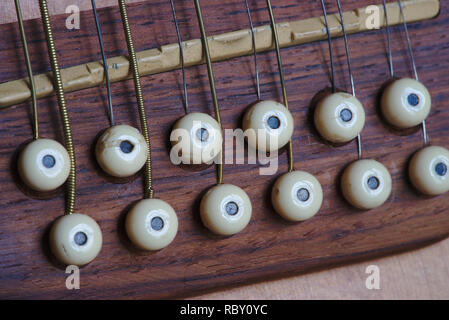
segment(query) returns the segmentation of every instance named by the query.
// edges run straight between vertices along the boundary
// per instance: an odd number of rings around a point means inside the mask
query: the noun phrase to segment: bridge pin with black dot
[[[189,112],[175,123],[171,134],[173,147],[172,152],[175,152],[183,164],[207,164],[214,160],[218,155],[221,149],[222,139],[222,135],[219,123],[212,117],[205,113]]]
[[[314,112],[314,123],[317,130],[324,139],[333,143],[346,143],[358,137],[364,126],[365,122],[365,114],[364,109],[361,103],[354,95],[343,92],[335,92],[320,100]]]
[[[177,216],[174,210],[167,202],[157,199],[144,199],[137,203],[126,216],[126,231],[129,238],[136,246],[144,250],[149,250],[153,251],[162,249],[169,245],[174,239],[177,233],[178,227],[178,221]]]
[[[129,59],[131,69],[135,86],[135,90],[144,141],[148,147],[145,154],[148,154],[145,164],[145,188],[144,199],[137,202],[127,214],[125,222],[125,228],[129,239],[134,245],[143,250],[153,251],[162,249],[166,247],[175,239],[178,229],[178,220],[174,209],[166,202],[162,200],[154,198],[153,182],[152,177],[152,167],[149,131],[147,125],[147,118],[144,106],[144,100],[140,80],[137,58],[132,37],[126,6],[125,0],[119,0],[119,5],[124,32],[128,49]],[[123,146],[127,149],[131,148],[128,146]],[[129,141],[129,136],[125,138]]]
[[[96,9],[95,0],[92,0],[92,5],[101,52],[103,64],[104,75],[107,89],[110,126],[98,139],[96,144],[95,151],[96,159],[101,168],[108,174],[114,177],[122,178],[131,176],[138,172],[145,164],[147,160],[149,152],[149,147],[143,135],[134,127],[127,125],[116,125],[114,118],[109,72],[98,15]]]
[[[224,236],[230,236],[240,232],[247,226],[251,218],[252,212],[252,207],[250,199],[244,190],[237,186],[230,184],[223,184],[223,149],[221,142],[218,149],[220,157],[216,162],[217,170],[217,184],[209,190],[202,198],[200,204],[200,214],[203,225],[213,233]],[[215,111],[216,118],[221,132],[220,109],[219,109],[217,93],[216,93],[214,77],[208,43],[199,0],[194,0],[199,25],[201,33],[201,38],[206,60],[211,93]]]
[[[203,224],[212,232],[220,235],[229,236],[237,233],[243,230],[248,224],[250,220],[252,212],[252,208],[250,200],[247,194],[240,188],[234,185],[228,184],[220,184],[211,188],[203,197],[200,204],[200,214]]]
[[[25,146],[25,147],[20,153],[18,159],[18,173],[24,183],[30,188],[36,191],[43,192],[54,190],[64,184],[68,177],[70,172],[70,160],[69,155],[65,147],[55,140],[40,138],[39,133],[38,108],[37,97],[33,73],[25,33],[19,0],[15,0],[16,9],[20,30],[21,37],[30,85],[33,108],[33,141]]]
[[[57,141],[49,139],[38,138],[26,146],[20,153],[18,161],[18,167],[19,175],[27,186],[36,191],[44,192],[53,190],[64,184],[68,177],[70,172],[70,159],[67,150]]]
[[[291,139],[294,129],[294,120],[292,115],[288,109],[288,106],[278,102],[270,100],[261,100],[260,84],[257,60],[257,52],[255,34],[255,29],[253,23],[249,6],[247,0],[245,0],[245,3],[249,21],[252,39],[253,51],[255,70],[257,95],[258,101],[248,108],[243,117],[242,127],[245,132],[250,132],[246,135],[248,145],[257,150],[268,152],[276,151],[288,144]],[[282,65],[279,70],[281,81],[281,86],[285,87]],[[281,62],[278,58],[278,63],[281,64]]]
[[[209,164],[219,156],[223,140],[221,127],[218,121],[208,114],[196,112],[190,112],[189,108],[187,87],[183,48],[183,44],[179,30],[179,26],[173,0],[170,0],[177,36],[180,55],[180,61],[183,79],[184,103],[185,115],[178,120],[173,127],[170,136],[172,147],[171,154],[172,160],[176,159],[175,163],[190,164]]]
[[[381,102],[381,109],[384,117],[392,126],[403,129],[414,127],[422,123],[429,115],[431,107],[431,97],[427,88],[420,82],[414,79],[405,78],[394,81],[387,86],[382,95]]]
[[[285,146],[290,140],[292,136],[294,128],[294,123],[293,118],[286,106],[278,102],[269,100],[260,101],[252,105],[244,114],[242,127],[244,131],[250,130],[256,134],[247,135],[247,141],[250,146],[255,149],[267,152],[273,152]]]
[[[142,134],[134,127],[127,125],[114,125],[107,129],[99,138],[96,144],[95,152],[97,161],[103,170],[110,175],[116,177],[128,177],[135,174],[137,172],[142,168],[147,160],[148,154],[148,146]]]
[[[50,231],[50,247],[52,252],[57,259],[64,264],[82,266],[92,261],[97,256],[101,249],[102,245],[102,234],[99,226],[92,218],[84,214],[73,213],[68,215],[63,216],[57,219],[53,224]]]
[[[415,153],[412,158],[409,165],[409,176],[414,187],[422,193],[431,196],[436,196],[445,193],[449,191],[449,174],[448,170],[449,166],[449,150],[445,148],[437,146],[427,146]]]
[[[64,130],[68,157],[64,161],[70,164],[70,171],[67,182],[66,204],[65,215],[60,217],[52,224],[49,235],[50,244],[49,245],[52,253],[58,261],[64,264],[82,266],[89,263],[96,258],[100,251],[102,246],[102,234],[99,225],[90,217],[84,214],[74,213],[76,193],[76,172],[75,157],[71,129],[64,92],[62,79],[55,46],[48,7],[46,0],[40,0],[40,11],[43,23],[52,71],[52,79],[53,79]],[[38,158],[42,166],[49,170],[57,167],[61,161],[60,157],[64,152],[62,147],[58,144],[38,141],[43,139],[39,139],[34,142],[37,147],[42,142],[41,147],[27,149],[24,151],[36,154],[42,154]],[[59,149],[57,154],[49,151],[55,149]],[[45,152],[40,153],[35,150],[45,150]],[[18,0],[15,5],[19,8]]]
[[[384,165],[377,161],[373,160],[358,160],[349,165],[344,171],[341,180],[341,189],[346,200],[352,205],[360,209],[367,210],[381,206],[388,198],[392,189],[392,180],[389,172]]]
[[[358,129],[353,131],[352,136],[353,138],[357,137],[358,149],[358,159],[345,168],[341,177],[340,185],[344,197],[354,207],[365,210],[374,209],[384,204],[391,194],[392,186],[392,181],[391,176],[388,170],[384,165],[377,161],[369,159],[362,159],[362,154],[361,131],[364,125],[359,122]],[[349,75],[352,91],[352,95],[348,95],[346,99],[350,99],[356,101],[354,78],[352,72],[348,40],[340,0],[337,0],[337,4],[344,38]],[[332,48],[332,43],[327,16],[326,8],[323,0],[321,0],[322,7],[325,19],[328,39],[332,73],[332,85],[335,96],[334,66]],[[336,121],[345,122],[345,119],[351,121],[355,113],[346,111],[344,107],[341,109],[335,108],[333,113],[329,113],[328,117],[337,117],[341,119]],[[360,110],[356,115],[362,117],[364,123],[364,114],[363,107],[358,103]],[[340,131],[336,129],[335,134]],[[336,103],[334,105],[338,106],[340,104]],[[343,141],[334,141],[337,142],[345,142]],[[321,128],[317,127],[318,131]],[[349,105],[344,103],[345,106]]]
[[[426,127],[426,119],[429,114],[431,106],[431,97],[429,92],[425,86],[419,81],[417,67],[415,61],[411,40],[409,34],[402,3],[400,0],[397,3],[402,19],[408,47],[409,54],[415,79],[404,78],[398,80],[394,80],[394,73],[388,14],[386,1],[383,0],[383,4],[386,27],[388,49],[389,65],[392,82],[385,90],[382,97],[382,111],[385,118],[392,125],[399,128],[409,128],[421,124],[423,137],[424,147],[416,152],[412,157],[409,165],[408,172],[410,181],[417,190],[425,195],[436,196],[449,191],[449,177],[448,173],[449,159],[449,150],[440,146],[429,146],[429,140]]]
[[[294,170],[293,148],[291,138],[293,131],[293,122],[291,122],[292,126],[292,132],[288,138],[288,172],[277,178],[272,188],[271,195],[272,204],[276,212],[285,219],[291,221],[303,221],[312,218],[320,210],[323,200],[323,192],[320,182],[311,174],[304,171],[298,171]],[[276,24],[274,15],[270,0],[267,0],[267,5],[270,17],[270,20],[277,57],[284,103],[288,108],[288,101],[283,72],[282,62]],[[288,110],[283,105],[281,110]]]
[[[292,221],[303,221],[311,218],[320,210],[323,200],[323,193],[321,185],[317,179],[312,175],[303,171],[291,171],[293,172],[286,173],[277,179],[272,189],[271,197],[273,206],[280,215],[287,220]]]
[[[409,52],[411,59],[415,79],[407,78],[395,79],[392,54],[390,29],[388,21],[388,14],[386,2],[387,1],[383,0],[384,15],[385,19],[388,47],[389,66],[390,70],[391,80],[390,84],[386,87],[382,94],[381,101],[381,109],[383,117],[388,123],[394,127],[401,129],[411,128],[423,123],[430,113],[431,105],[431,97],[428,90],[419,80],[411,42],[401,0],[397,2],[400,11],[407,40]]]

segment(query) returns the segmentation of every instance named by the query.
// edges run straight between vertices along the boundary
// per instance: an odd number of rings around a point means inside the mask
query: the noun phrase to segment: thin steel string
[[[35,84],[33,74],[27,43],[23,21],[20,3],[19,0],[15,0],[16,13],[17,15],[23,48],[30,83],[33,109],[33,139],[35,140],[39,139],[39,127],[38,120],[37,101]]]
[[[342,11],[340,0],[337,0],[337,4],[343,33],[345,45],[348,69],[350,79],[352,94],[352,95],[356,97],[354,80],[353,76],[351,62],[350,53],[347,34]]]
[[[326,30],[328,39],[329,52],[331,69],[331,76],[332,92],[334,93],[336,92],[335,77],[335,71],[333,52],[332,43],[332,39],[330,31],[328,19],[327,12],[325,5],[324,0],[321,0],[321,4],[324,17]]]
[[[222,129],[220,113],[215,85],[214,76],[213,72],[212,65],[208,43],[200,4],[199,0],[194,0],[198,21],[201,33],[201,37],[202,43],[204,49],[207,67],[209,81],[213,103],[214,106],[216,119]],[[217,164],[217,183],[222,185],[223,179],[223,148],[221,145],[220,156],[220,160]]]
[[[172,14],[174,19],[177,36],[178,44],[180,52],[181,64],[183,81],[184,99],[184,105],[186,114],[189,113],[188,100],[187,86],[185,69],[184,54],[183,50],[182,39],[180,33],[179,26],[177,18],[176,13],[174,2],[173,0],[170,0],[172,10]]]
[[[394,69],[392,53],[391,40],[391,32],[388,19],[387,9],[386,4],[386,0],[383,0],[383,5],[385,20],[386,27],[387,41],[388,52],[389,64],[390,72],[392,80],[394,77]]]
[[[274,38],[276,52],[280,79],[283,97],[284,105],[288,110],[288,102],[285,82],[282,61],[280,52],[280,48],[275,19],[272,7],[270,0],[266,0],[269,13],[271,26],[273,35],[273,40]],[[293,152],[292,139],[290,139],[288,143],[288,171],[291,172],[294,170],[294,163]]]
[[[337,0],[337,4],[343,33],[344,37],[346,55],[347,57],[348,71],[349,73],[352,92],[352,94],[354,97],[356,96],[355,89],[354,79],[352,71],[350,54],[348,40],[347,34],[344,21],[340,0]],[[362,160],[362,147],[361,136],[360,132],[357,136],[358,158]]]
[[[91,0],[95,21],[98,38],[103,62],[104,73],[106,82],[107,90],[108,101],[109,111],[110,125],[114,127],[115,123],[113,111],[112,98],[110,82],[108,67],[103,42],[101,29],[98,16],[95,0]]]
[[[398,0],[398,4],[403,22],[404,30],[405,32],[408,45],[409,54],[412,62],[412,66],[415,77],[415,78],[418,82],[419,80],[417,69],[413,52],[413,49],[411,44],[411,40],[409,35],[408,28],[404,13],[402,4],[400,0]]]
[[[408,28],[402,4],[400,0],[398,0],[398,4],[403,22],[404,29],[407,41],[409,53],[412,62],[412,66],[416,81],[420,81],[419,80],[416,64],[412,46],[411,41],[408,30]],[[429,140],[426,128],[426,122],[427,121],[423,120],[422,125],[423,140],[424,146],[428,145]]]
[[[249,7],[248,0],[245,0],[245,4],[249,21],[252,39],[253,50],[254,62],[256,80],[256,84],[257,96],[259,101],[261,100],[260,83],[258,67],[257,58],[257,52],[255,35],[255,31],[251,15],[251,12]]]
[[[130,65],[133,75],[137,102],[141,126],[142,132],[145,140],[148,146],[148,155],[145,167],[145,183],[144,198],[149,199],[153,198],[154,194],[152,179],[152,169],[151,150],[149,133],[141,85],[137,59],[133,42],[125,0],[118,0],[119,4],[123,27],[125,35],[129,56]]]
[[[50,61],[53,73],[53,77],[60,113],[62,120],[65,138],[65,142],[70,161],[70,172],[67,181],[66,206],[66,214],[72,214],[74,211],[76,192],[76,167],[73,142],[68,113],[64,93],[63,84],[60,71],[51,25],[50,16],[46,0],[40,0],[40,10],[47,41],[48,51]]]
[[[354,97],[356,96],[355,89],[354,79],[352,71],[350,53],[347,34],[346,30],[343,16],[343,12],[341,6],[340,0],[337,0],[337,2],[338,10],[341,22],[342,29],[344,37],[345,47],[347,59],[348,69],[351,85],[352,90],[352,94]],[[362,159],[362,147],[361,134],[359,133],[357,137],[358,157],[360,159]]]

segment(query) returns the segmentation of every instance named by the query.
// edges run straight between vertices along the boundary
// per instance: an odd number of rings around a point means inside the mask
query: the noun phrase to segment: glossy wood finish
[[[287,223],[275,214],[269,201],[271,186],[277,176],[286,170],[286,153],[281,154],[278,175],[259,177],[257,165],[225,165],[225,182],[236,183],[248,193],[253,203],[253,218],[245,231],[230,238],[215,237],[202,226],[199,216],[199,201],[205,190],[215,183],[215,171],[213,167],[198,171],[175,167],[168,160],[168,134],[174,122],[183,114],[180,71],[144,77],[143,84],[153,143],[156,196],[170,203],[179,215],[179,233],[172,245],[160,252],[149,254],[135,250],[126,238],[124,230],[124,214],[142,194],[142,181],[140,177],[126,184],[116,184],[102,174],[94,160],[93,147],[99,131],[107,127],[105,90],[97,88],[67,94],[77,154],[78,180],[78,211],[89,214],[98,221],[103,231],[104,247],[97,259],[81,270],[82,290],[76,292],[65,289],[65,271],[50,258],[47,242],[49,226],[63,211],[63,193],[42,201],[24,195],[16,185],[17,175],[14,163],[19,145],[31,138],[30,105],[24,104],[0,113],[0,178],[2,195],[0,199],[0,296],[12,298],[149,298],[179,296],[255,280],[281,276],[419,246],[446,236],[449,231],[449,195],[429,199],[416,193],[407,181],[405,168],[410,155],[422,145],[420,130],[413,130],[405,135],[390,129],[378,118],[378,100],[380,88],[388,79],[384,31],[374,31],[349,37],[358,96],[366,108],[367,126],[363,132],[364,154],[385,164],[394,178],[393,194],[383,207],[367,212],[354,210],[343,200],[336,182],[343,168],[357,156],[354,142],[337,148],[322,144],[311,126],[309,106],[317,92],[329,85],[327,43],[321,42],[282,50],[290,105],[296,124],[294,140],[296,168],[314,173],[323,186],[325,197],[322,210],[312,219],[300,224]],[[443,107],[449,96],[448,85],[449,50],[446,32],[449,22],[449,10],[443,5],[440,16],[434,20],[410,25],[421,80],[428,86],[433,98],[433,107],[428,124],[431,143],[448,147],[449,111]],[[240,126],[242,112],[256,99],[251,56],[213,64],[225,129]],[[177,41],[168,2],[129,4],[137,50]],[[82,13],[81,30],[66,31],[63,16],[53,17],[54,28],[61,65],[66,67],[100,58],[92,14]],[[217,4],[203,0],[205,23],[210,35],[247,27],[247,21],[243,1],[231,0]],[[5,41],[0,42],[0,82],[26,76],[17,24],[0,25]],[[117,7],[99,10],[108,56],[127,52]],[[188,82],[192,111],[212,112],[205,66],[188,68]],[[112,84],[118,122],[139,126],[132,81]],[[277,99],[281,97],[274,52],[259,55],[263,99]],[[40,20],[26,22],[35,73],[48,71],[49,67]],[[313,0],[300,5],[298,1],[284,0],[274,6],[278,22],[320,15],[320,5]],[[40,100],[41,136],[63,140],[55,98]],[[411,71],[402,30],[395,26],[392,37],[397,76],[410,76]],[[185,39],[199,37],[193,3],[184,0],[177,8],[181,20],[181,31]],[[334,41],[338,57],[337,74],[339,87],[348,89],[343,40]],[[263,1],[252,1],[256,24],[268,23]],[[344,10],[370,4],[370,0],[358,1],[347,0],[343,2]],[[327,1],[331,12],[336,12],[334,1]]]

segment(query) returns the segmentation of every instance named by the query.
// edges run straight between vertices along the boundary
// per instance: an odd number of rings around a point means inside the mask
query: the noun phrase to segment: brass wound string
[[[19,0],[15,0],[16,13],[17,15],[21,37],[26,64],[28,74],[30,83],[32,99],[33,111],[33,139],[35,140],[39,139],[39,128],[38,119],[37,102],[36,91],[33,73],[28,49],[23,20],[21,8]]]
[[[337,2],[338,10],[341,22],[342,29],[344,37],[345,46],[347,61],[352,91],[352,95],[355,97],[356,96],[355,89],[354,79],[352,71],[350,54],[348,40],[347,34],[346,30],[343,16],[343,12],[341,6],[340,0],[337,0]],[[362,149],[361,134],[359,133],[357,137],[358,153],[358,158],[362,160]]]
[[[260,82],[258,69],[257,56],[257,52],[255,35],[255,31],[251,15],[251,12],[249,7],[248,0],[245,0],[245,4],[247,12],[249,22],[250,26],[252,40],[253,50],[254,62],[256,81],[256,86],[258,101],[261,101]]]
[[[105,53],[101,29],[98,16],[95,0],[91,0],[95,21],[98,38],[101,51],[102,58],[105,78],[107,90],[108,102],[109,111],[110,125],[114,127],[115,123],[113,111],[112,98],[108,66]]]
[[[63,84],[60,71],[51,25],[50,16],[48,9],[47,0],[40,0],[40,10],[47,41],[48,51],[50,61],[53,73],[53,77],[60,113],[62,120],[65,138],[65,142],[70,160],[70,172],[67,181],[66,206],[66,214],[72,214],[74,211],[76,184],[76,168],[74,150],[69,118],[64,93]]]
[[[170,0],[171,7],[177,35],[178,44],[180,52],[180,56],[182,73],[183,81],[184,103],[185,110],[186,114],[189,113],[188,100],[187,86],[185,68],[184,53],[181,35],[180,36],[179,26],[177,18],[176,13],[174,2],[173,0]]]
[[[280,52],[280,48],[276,24],[272,7],[270,0],[266,1],[269,13],[274,42],[275,42],[275,48],[277,57],[278,67],[281,85],[283,97],[284,105],[288,110],[288,102],[285,82],[282,61]],[[294,170],[294,165],[293,152],[292,139],[290,139],[288,143],[288,171],[291,172]]]
[[[147,200],[153,198],[154,194],[152,179],[152,171],[151,150],[149,132],[147,124],[147,119],[145,111],[144,101],[141,86],[137,59],[133,42],[125,0],[118,0],[127,46],[130,64],[134,79],[135,91],[140,119],[141,127],[144,138],[148,146],[148,157],[145,166],[145,187],[144,196]]]
[[[194,0],[198,21],[201,33],[201,39],[205,54],[209,81],[213,103],[214,106],[216,119],[222,129],[220,114],[217,95],[216,91],[213,71],[209,48],[208,44],[207,37],[204,25],[202,13],[199,0]],[[220,160],[217,164],[217,184],[222,184],[223,180],[223,146],[221,146],[220,155]]]

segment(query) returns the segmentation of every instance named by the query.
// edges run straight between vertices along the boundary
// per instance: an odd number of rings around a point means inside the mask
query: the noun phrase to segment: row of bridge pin
[[[111,176],[120,178],[132,176],[142,169],[147,160],[149,147],[139,130],[131,126],[114,124],[103,133],[97,141],[95,152],[97,161],[102,169]],[[365,123],[365,113],[362,103],[356,98],[355,93],[337,92],[333,83],[334,91],[319,101],[314,112],[314,125],[321,137],[330,143],[343,144],[358,138],[361,149],[360,135]],[[31,189],[43,192],[53,190],[65,183],[70,171],[70,160],[66,149],[57,141],[39,138],[26,146],[19,156],[19,172],[22,179]],[[138,247],[144,250],[160,250],[172,242],[177,233],[178,221],[175,211],[167,202],[159,199],[142,199],[131,209],[126,218],[126,231],[130,240]],[[81,214],[71,214],[59,218],[52,226],[50,238],[53,253],[62,263],[82,265],[94,259],[101,249],[102,236],[98,224],[89,216]],[[235,234],[243,230],[250,221],[252,210],[251,202],[247,194],[238,186],[219,183],[207,192],[200,202],[200,213],[203,224],[214,233],[227,236]],[[323,193],[320,183],[312,174],[302,171],[291,170],[277,179],[272,189],[271,198],[274,209],[284,218],[291,221],[303,221],[312,217],[321,209]],[[359,150],[360,159],[352,163],[345,169],[340,181],[342,192],[347,201],[355,207],[366,210],[381,206],[389,198],[392,187],[392,179],[386,167],[378,161],[362,158]],[[381,100],[381,109],[385,120],[394,127],[402,129],[414,127],[424,122],[429,114],[431,106],[431,97],[426,87],[416,79],[405,78],[392,81],[384,91]],[[293,118],[287,107],[279,102],[260,100],[249,108],[243,116],[242,130],[250,129],[264,133],[265,139],[259,140],[260,136],[248,136],[247,141],[249,146],[262,151],[274,152],[290,143],[294,128]],[[426,146],[414,154],[409,164],[409,178],[417,190],[424,194],[434,196],[447,192],[449,188],[449,150],[436,146]],[[201,159],[203,163],[208,163],[217,155],[204,156],[204,148],[220,149],[223,141],[221,124],[207,113],[188,113],[177,121],[173,129],[183,129],[190,133],[188,140],[175,141],[179,148],[192,151],[180,154],[186,160]],[[173,2],[171,2],[173,10],[182,56],[182,49]],[[276,149],[269,143],[273,138],[277,140]],[[347,50],[347,41],[343,19],[341,15]],[[254,31],[248,6],[245,0],[253,32]],[[322,3],[327,25],[327,16],[323,1]],[[347,51],[349,70],[351,65]],[[106,74],[107,66],[104,58]]]

